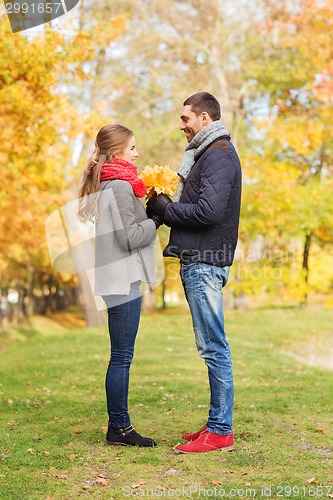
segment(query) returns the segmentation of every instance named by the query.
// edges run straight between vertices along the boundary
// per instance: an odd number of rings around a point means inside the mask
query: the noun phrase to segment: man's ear
[[[205,125],[209,123],[209,120],[210,118],[207,112],[203,111],[201,114],[202,121],[203,125]]]

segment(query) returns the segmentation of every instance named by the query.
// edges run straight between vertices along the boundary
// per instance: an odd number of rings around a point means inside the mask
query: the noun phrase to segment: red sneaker
[[[177,446],[175,449],[182,453],[197,453],[218,450],[232,451],[234,443],[233,434],[225,435],[220,435],[216,434],[206,431],[199,436],[196,440],[184,445]]]
[[[182,439],[189,441],[193,441],[197,439],[200,435],[206,431],[207,425],[206,423],[200,430],[195,433],[191,434],[186,434],[182,435]]]

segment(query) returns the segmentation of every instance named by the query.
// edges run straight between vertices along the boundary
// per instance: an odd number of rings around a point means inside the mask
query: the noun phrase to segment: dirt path
[[[327,370],[333,370],[333,338],[332,343],[324,348],[321,345],[320,348],[314,345],[310,346],[310,345],[305,348],[303,346],[300,350],[294,351],[281,351],[285,354],[292,357],[297,361],[304,363],[310,366],[316,367]]]

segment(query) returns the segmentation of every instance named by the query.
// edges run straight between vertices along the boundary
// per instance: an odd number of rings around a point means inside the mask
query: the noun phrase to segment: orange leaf
[[[102,486],[107,486],[109,481],[109,478],[107,476],[100,474],[96,476],[95,481],[96,479],[96,484],[100,484]]]

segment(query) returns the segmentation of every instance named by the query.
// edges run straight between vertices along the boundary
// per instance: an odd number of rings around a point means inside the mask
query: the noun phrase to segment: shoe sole
[[[107,445],[112,446],[133,446],[149,448],[156,448],[157,446],[158,445],[148,446],[144,446],[137,444],[130,444],[119,442],[113,442],[107,441]]]
[[[114,446],[130,446],[129,444],[118,442],[113,442],[107,441],[107,445]]]
[[[207,450],[199,452],[191,451],[185,451],[177,449],[175,450],[178,454],[182,453],[181,454],[202,453],[209,452],[217,451],[222,452],[229,452],[234,451],[234,445],[226,447],[220,448],[219,448],[211,450]]]

